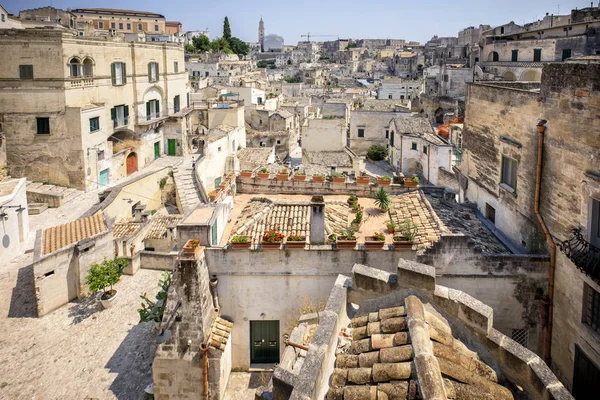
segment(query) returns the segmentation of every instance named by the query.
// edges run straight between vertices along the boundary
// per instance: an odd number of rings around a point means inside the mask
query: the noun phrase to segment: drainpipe
[[[556,245],[548,229],[540,212],[540,203],[541,181],[543,154],[544,133],[546,128],[546,121],[542,120],[537,123],[538,137],[538,154],[536,174],[536,180],[535,203],[534,209],[549,246],[550,246],[550,261],[548,291],[548,310],[546,331],[545,344],[545,353],[544,355],[545,361],[550,367],[551,359],[551,349],[553,318],[553,306],[554,284],[555,274],[556,252]]]
[[[208,361],[208,344],[202,343],[201,345],[201,349],[203,353],[203,370],[204,390],[204,394],[205,400],[209,400],[209,394],[208,373],[209,364]]]
[[[431,147],[428,142],[427,147],[427,156],[428,163],[427,176],[427,180],[430,184],[430,161]]]
[[[218,283],[218,279],[217,279],[216,275],[213,275],[209,282],[211,294],[212,294],[213,303],[215,311],[216,312],[218,313],[220,308],[219,307],[219,302],[216,288]]]
[[[307,351],[309,350],[307,346],[302,345],[289,341],[289,339],[285,339],[284,342],[285,344],[293,347],[298,349]]]

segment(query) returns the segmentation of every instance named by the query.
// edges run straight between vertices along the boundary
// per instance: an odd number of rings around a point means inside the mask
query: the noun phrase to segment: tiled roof
[[[218,316],[214,323],[211,331],[210,342],[210,346],[218,350],[224,351],[232,330],[233,323],[219,317]]]
[[[352,167],[352,159],[349,154],[345,151],[308,151],[304,150],[302,153],[303,157],[303,163],[310,164],[322,165],[327,166]]]
[[[433,132],[434,130],[431,124],[428,119],[422,118],[395,118],[393,121],[396,128],[397,133],[404,134],[419,136],[423,136],[424,134]]]
[[[113,238],[116,239],[128,237],[134,234],[142,225],[141,223],[135,223],[132,218],[128,218],[120,221],[113,225]]]
[[[128,10],[124,9],[102,8],[79,8],[71,10],[72,13],[107,13],[124,14],[139,15],[164,17],[160,14],[144,11]]]
[[[513,394],[509,389],[497,383],[503,379],[473,351],[453,336],[452,327],[433,309],[424,305],[417,296],[408,296],[402,303],[395,307],[383,309],[353,318],[350,324],[352,341],[338,350],[327,399],[407,399],[428,398],[513,400]]]
[[[234,235],[250,236],[253,243],[260,243],[265,231],[272,229],[281,232],[286,236],[293,234],[307,237],[308,241],[310,234],[310,201],[272,200],[261,198],[255,198],[250,201],[242,211],[232,231]],[[325,234],[339,233],[348,227],[348,216],[351,210],[345,202],[326,202],[325,211]]]
[[[86,239],[103,232],[107,232],[107,228],[102,211],[96,214],[67,223],[49,228],[43,231],[43,248],[42,255],[46,255],[80,241]]]
[[[289,111],[284,109],[280,109],[273,112],[272,115],[276,115],[275,114],[282,116],[281,117],[288,119],[287,118],[293,117],[293,114]]]
[[[147,235],[146,233],[145,239],[162,239],[167,231],[167,227],[178,224],[182,219],[183,216],[178,214],[171,215],[167,215],[155,216],[151,219]]]
[[[432,246],[435,242],[439,240],[442,232],[446,233],[450,232],[446,226],[440,221],[433,216],[428,205],[428,201],[418,192],[411,192],[392,197],[392,203],[389,213],[394,224],[398,227],[407,220],[411,220],[414,224],[418,225],[417,233],[414,242],[417,246],[417,251],[422,251]]]
[[[273,151],[273,147],[248,147],[244,148],[237,152],[237,156],[240,162],[240,168],[244,170],[252,170],[263,165],[267,164],[269,158]]]

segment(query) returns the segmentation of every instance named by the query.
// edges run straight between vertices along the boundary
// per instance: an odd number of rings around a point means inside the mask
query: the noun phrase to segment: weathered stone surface
[[[377,400],[377,386],[348,386],[344,388],[344,400]]]
[[[411,363],[407,362],[405,363],[393,363],[389,364],[379,363],[374,364],[372,368],[372,375],[373,381],[378,382],[387,382],[397,380],[404,380],[410,378],[411,374]]]
[[[372,368],[352,368],[348,369],[348,373],[347,378],[348,382],[353,384],[360,385],[366,384],[372,382]]]
[[[350,354],[354,354],[359,355],[357,354],[368,352],[372,350],[371,344],[371,340],[372,339],[368,338],[367,339],[363,339],[355,341],[354,341],[350,344],[349,351]]]
[[[380,328],[381,332],[386,333],[394,333],[407,330],[408,328],[405,318],[400,317],[396,318],[389,318],[381,321]]]
[[[342,369],[354,368],[358,367],[359,363],[359,357],[358,355],[339,353],[336,357],[336,362],[335,364],[336,368],[344,368]]]
[[[348,374],[348,370],[347,369],[335,368],[332,374],[331,379],[331,387],[336,388],[340,388],[345,386],[347,381]]]
[[[365,338],[369,336],[367,326],[361,326],[353,329],[352,334],[353,341],[354,340],[360,340]]]
[[[379,310],[379,314],[380,320],[384,320],[390,318],[392,318],[401,317],[405,315],[405,309],[402,305],[398,307],[388,308]]]
[[[376,334],[371,336],[371,344],[373,349],[375,350],[383,348],[392,347],[394,346],[394,334]]]
[[[379,356],[381,363],[394,363],[412,360],[413,356],[412,346],[407,345],[389,348],[381,349],[379,352]]]
[[[363,353],[358,356],[359,362],[359,366],[362,368],[371,368],[375,363],[379,362],[379,359],[380,351],[372,351],[374,352]]]

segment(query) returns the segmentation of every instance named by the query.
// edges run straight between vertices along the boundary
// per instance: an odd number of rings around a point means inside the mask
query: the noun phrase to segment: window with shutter
[[[149,120],[151,119],[151,112],[150,105],[150,101],[147,101],[146,104],[146,115],[147,115],[146,119]]]
[[[121,62],[116,62],[111,64],[111,72],[113,85],[118,86],[122,85],[126,83],[126,72],[125,63]]]
[[[154,62],[150,62],[148,65],[148,74],[149,82],[154,82],[158,81],[158,63]]]
[[[94,132],[99,130],[100,129],[99,124],[99,117],[89,118],[90,128],[90,132]]]
[[[516,191],[517,179],[517,161],[503,155],[502,157],[501,174],[501,184],[507,189],[512,191]]]
[[[176,113],[180,111],[180,96],[178,95],[174,97],[174,112]]]
[[[36,117],[37,129],[37,134],[50,134],[49,118],[47,117],[38,117],[37,119]]]
[[[33,79],[33,65],[20,65],[19,68],[19,73],[20,79],[25,80]]]

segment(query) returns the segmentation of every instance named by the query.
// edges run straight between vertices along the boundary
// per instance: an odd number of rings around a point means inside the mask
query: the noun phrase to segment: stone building
[[[395,79],[387,79],[382,82],[380,87],[377,90],[377,99],[386,99],[403,100],[407,101],[418,97],[422,89],[422,82],[420,81]]]
[[[0,113],[6,138],[8,164],[11,175],[16,177],[27,176],[30,181],[40,181],[85,190],[109,184],[142,168],[164,154],[175,155],[187,132],[186,120],[188,100],[187,75],[184,68],[183,47],[175,44],[130,43],[96,38],[77,37],[75,33],[68,33],[55,30],[23,30],[0,30],[0,48],[2,53],[16,56],[6,59],[0,72]],[[28,51],[21,51],[27,45]]]
[[[246,122],[249,126],[247,139],[248,147],[270,147],[275,146],[276,154],[281,161],[285,160],[292,151],[298,147],[299,133],[300,135],[299,115],[284,109],[274,110],[249,109],[245,118]]]
[[[78,8],[70,11],[77,17],[77,28],[80,32],[80,36],[84,36],[84,26],[88,25],[93,27],[93,36],[110,36],[116,33],[125,34],[135,34],[139,33],[156,34],[167,34],[166,20],[164,16],[160,14],[141,11],[104,8]]]
[[[19,12],[18,19],[21,23],[20,26],[11,26],[19,29],[22,28],[32,28],[39,24],[47,24],[50,26],[54,26],[69,29],[76,29],[78,22],[78,17],[72,11],[57,9],[48,5],[47,7],[43,7],[32,9],[23,10]],[[4,29],[5,27],[0,25]]]
[[[417,75],[418,58],[417,54],[410,52],[400,52],[388,61],[389,66],[394,76],[395,76],[407,79],[417,78]]]
[[[423,91],[429,95],[436,96],[445,96],[453,98],[464,98],[466,91],[466,83],[473,82],[474,76],[473,68],[465,68],[463,64],[454,65],[444,64],[440,66],[427,67],[424,72],[424,86]]]
[[[29,217],[26,190],[26,178],[14,179],[4,181],[0,181],[0,219],[1,223],[0,232],[0,236],[2,236],[2,244],[0,248],[0,256],[7,264],[15,257],[19,255],[28,236],[29,232]]]
[[[528,83],[482,83],[469,85],[463,137],[464,155],[460,170],[461,191],[468,200],[476,204],[481,213],[518,248],[524,248],[531,252],[550,252],[551,259],[547,317],[546,357],[558,377],[577,398],[597,391],[600,360],[599,319],[594,311],[600,303],[598,267],[600,260],[600,210],[600,172],[597,167],[600,150],[597,133],[600,128],[597,117],[600,111],[600,57],[584,57],[545,65],[541,79],[541,86]]]

